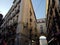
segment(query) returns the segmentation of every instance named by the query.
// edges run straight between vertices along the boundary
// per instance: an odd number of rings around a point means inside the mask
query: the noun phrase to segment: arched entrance
[[[49,45],[47,43],[46,36],[41,36],[40,35],[39,40],[40,45]]]

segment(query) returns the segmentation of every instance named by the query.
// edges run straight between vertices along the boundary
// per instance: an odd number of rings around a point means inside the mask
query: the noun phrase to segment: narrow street
[[[0,45],[60,45],[60,0],[0,0],[1,7],[0,8]]]

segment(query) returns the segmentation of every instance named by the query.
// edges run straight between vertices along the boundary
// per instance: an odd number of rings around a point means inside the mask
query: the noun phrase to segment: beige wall
[[[34,11],[31,4],[30,0],[24,0],[26,1],[22,0],[23,1],[22,6],[23,4],[22,13],[22,21],[23,25],[27,23],[28,23],[28,28],[27,26],[28,30],[24,30],[24,29],[23,27],[22,34],[24,32],[25,35],[27,31],[29,32],[31,30],[29,30],[32,26],[32,32],[34,35],[35,31],[36,19],[34,13]],[[30,18],[32,19],[32,22],[31,22],[30,22]],[[30,14],[30,10],[32,14],[31,13],[31,17]],[[30,23],[32,24],[30,26]]]
[[[48,4],[48,0],[46,0],[46,13],[47,15]]]
[[[43,19],[45,20],[41,19],[38,21],[38,20],[37,18],[38,23],[37,21],[37,25],[38,35],[41,36],[41,28],[40,28],[42,24],[43,30],[43,31],[46,35],[46,25],[45,18]],[[45,21],[43,22],[38,22],[40,21],[42,21],[40,20]]]

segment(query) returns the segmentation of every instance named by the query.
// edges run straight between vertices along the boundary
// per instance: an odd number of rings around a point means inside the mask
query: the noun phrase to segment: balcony
[[[50,10],[50,15],[52,15],[53,14],[52,7]]]
[[[52,8],[54,8],[55,2],[55,0],[52,0]]]
[[[56,19],[59,20],[59,15],[57,9],[55,9],[55,11]]]
[[[20,0],[16,3],[18,4],[22,1]]]
[[[17,15],[20,11],[18,8],[16,11],[16,13]]]
[[[12,2],[15,3],[17,1],[15,0]]]
[[[16,3],[14,6],[14,10],[17,6],[17,5]]]
[[[60,36],[60,32],[58,32],[54,34],[57,36]]]

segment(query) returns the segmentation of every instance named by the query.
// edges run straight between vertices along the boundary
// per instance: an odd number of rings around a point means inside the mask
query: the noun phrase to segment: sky
[[[12,5],[13,1],[14,0],[0,0],[0,13],[4,14],[3,15],[3,17],[7,14]]]
[[[45,12],[46,6],[45,8],[46,4],[46,0],[32,0],[32,2],[35,13],[37,19],[44,18],[46,17],[46,10]],[[6,15],[12,5],[13,1],[14,0],[0,0],[0,13],[4,14],[3,15],[3,17]]]
[[[36,16],[37,19],[44,18],[46,17],[46,0],[32,0],[32,2],[34,9]]]

